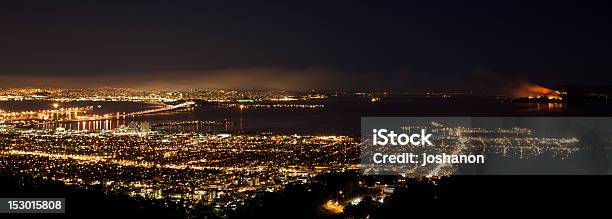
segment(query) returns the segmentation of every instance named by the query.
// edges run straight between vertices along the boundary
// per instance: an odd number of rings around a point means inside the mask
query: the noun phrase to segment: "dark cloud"
[[[128,73],[120,74],[83,74],[66,76],[61,74],[50,76],[45,75],[25,76],[12,75],[8,76],[0,76],[0,86],[7,86],[25,87],[32,86],[55,87],[99,87],[103,86],[126,87],[155,88],[172,88],[176,89],[199,88],[219,89],[223,88],[244,89],[309,89],[328,88],[333,85],[337,85],[341,73],[326,69],[319,68],[299,69],[290,69],[275,67],[267,68],[229,69],[198,71],[168,71],[132,74]]]
[[[303,68],[269,67],[255,68],[206,70],[198,71],[165,71],[145,73],[141,72],[134,74],[127,73],[121,74],[98,74],[94,73],[65,75],[59,74],[50,76],[45,74],[23,75],[14,74],[12,75],[0,76],[0,86],[17,87],[70,87],[75,88],[112,86],[113,87],[162,88],[183,89],[195,88],[212,89],[270,89],[303,90],[319,89],[330,90],[396,90],[409,91],[435,89],[448,89],[465,87],[465,82],[457,78],[451,78],[431,80],[431,74],[417,74],[406,71],[397,73],[392,76],[385,74],[348,72],[318,67]]]
[[[504,81],[512,81],[521,78],[546,84],[596,85],[612,81],[612,52],[609,2],[585,3],[578,1],[563,0],[554,2],[446,1],[397,1],[393,2],[313,1],[295,3],[267,1],[233,4],[198,1],[22,1],[4,4],[0,9],[0,85],[74,86],[134,86],[280,88],[308,89],[313,88],[421,90],[428,89],[479,89],[483,86],[497,87],[497,80],[474,80],[474,72],[482,67],[488,69]]]

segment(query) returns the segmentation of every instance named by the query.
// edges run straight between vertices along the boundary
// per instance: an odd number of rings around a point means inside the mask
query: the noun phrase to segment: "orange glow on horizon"
[[[528,83],[522,83],[514,93],[514,96],[517,98],[524,97],[528,97],[529,99],[538,98],[546,98],[550,100],[562,100],[562,92],[550,89],[539,85]]]

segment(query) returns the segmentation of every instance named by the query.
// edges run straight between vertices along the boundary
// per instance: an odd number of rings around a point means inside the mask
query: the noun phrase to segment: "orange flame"
[[[514,96],[517,97],[540,98],[545,98],[553,100],[562,100],[562,92],[550,89],[539,85],[528,83],[522,83],[515,91]]]

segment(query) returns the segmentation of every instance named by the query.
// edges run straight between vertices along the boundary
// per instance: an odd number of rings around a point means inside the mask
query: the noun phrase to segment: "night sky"
[[[393,2],[371,1],[303,1],[299,3],[276,2],[198,1],[46,1],[5,2],[0,8],[0,86],[66,86],[70,87],[107,86],[202,88],[338,89],[378,89],[411,90],[434,89],[468,90],[505,81],[525,80],[548,85],[612,85],[612,40],[611,3],[578,1],[519,2],[515,1],[399,1]]]

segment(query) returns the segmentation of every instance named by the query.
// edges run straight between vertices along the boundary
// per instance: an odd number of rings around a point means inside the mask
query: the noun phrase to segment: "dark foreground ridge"
[[[186,216],[176,209],[180,206],[175,206],[149,201],[144,201],[135,199],[123,194],[105,191],[101,188],[92,186],[81,188],[69,187],[60,182],[51,181],[19,174],[13,174],[4,172],[0,174],[0,197],[31,197],[66,198],[66,214],[29,214],[9,215],[14,217],[27,218],[35,217],[46,218],[112,218],[114,217],[127,218],[131,217],[136,218],[146,217],[153,218],[183,218]]]
[[[451,216],[477,213],[482,210],[507,212],[512,211],[519,215],[532,210],[547,210],[562,209],[575,212],[588,208],[590,212],[602,211],[607,199],[612,196],[612,190],[609,186],[612,181],[612,176],[454,176],[433,180],[426,178],[408,179],[381,203],[368,196],[364,197],[357,205],[347,205],[341,213],[332,213],[320,207],[330,198],[338,197],[338,191],[349,191],[360,188],[354,184],[361,179],[366,183],[392,181],[397,180],[394,176],[364,178],[354,173],[328,174],[317,177],[312,183],[288,185],[285,189],[275,193],[263,192],[228,215],[217,215],[214,209],[205,208],[192,210],[190,214],[181,211],[180,207],[147,200],[136,200],[127,196],[103,191],[99,188],[91,187],[83,189],[75,189],[59,183],[31,178],[27,176],[2,173],[0,177],[2,184],[0,192],[4,197],[66,197],[67,213],[62,215],[10,215],[25,218],[115,218],[242,218],[392,218],[433,214]]]

